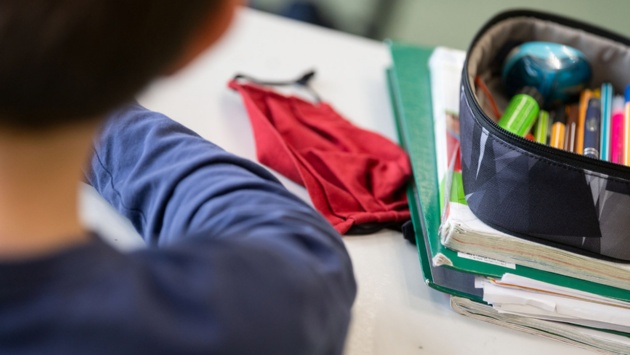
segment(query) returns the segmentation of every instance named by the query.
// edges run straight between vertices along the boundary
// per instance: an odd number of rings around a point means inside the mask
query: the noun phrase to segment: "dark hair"
[[[218,7],[222,0],[0,0],[0,125],[26,129],[41,129],[71,123],[82,118],[99,115],[129,100],[153,78],[161,73],[177,58],[193,31],[198,29]]]

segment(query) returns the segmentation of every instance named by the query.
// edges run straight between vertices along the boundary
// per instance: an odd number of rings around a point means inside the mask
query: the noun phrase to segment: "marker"
[[[525,87],[517,94],[513,96],[498,123],[500,127],[512,133],[523,137],[527,135],[533,126],[538,115],[540,103],[543,100],[539,92],[535,89],[531,87]]]
[[[601,110],[600,149],[600,157],[602,160],[609,161],[611,160],[610,150],[611,140],[611,122],[612,100],[613,95],[612,90],[612,85],[609,83],[603,83],[601,87],[601,97],[600,101],[601,105]]]
[[[565,130],[566,120],[565,107],[559,107],[554,111],[552,128],[551,129],[550,146],[560,149],[564,149]]]
[[[613,99],[612,107],[611,130],[611,144],[610,148],[611,152],[611,160],[609,161],[619,164],[623,164],[624,150],[624,98],[620,95],[616,95]]]
[[[576,149],[576,139],[577,131],[579,116],[579,108],[577,104],[574,104],[566,107],[567,115],[567,121],[566,125],[564,147],[566,151],[573,152],[578,152]]]
[[[584,128],[587,106],[588,108],[588,102],[592,96],[592,92],[590,89],[586,89],[581,92],[579,103],[579,116],[577,128],[576,141],[576,151],[579,155],[583,153],[583,148]]]
[[[600,137],[601,123],[601,104],[599,98],[590,98],[588,106],[586,116],[584,131],[584,146],[583,155],[596,159],[600,159]]]
[[[542,144],[547,144],[548,135],[549,121],[549,113],[544,110],[540,110],[538,117],[536,121],[534,129],[534,133],[535,141]]]
[[[624,150],[623,165],[630,165],[630,84],[625,87],[625,99],[624,132]]]

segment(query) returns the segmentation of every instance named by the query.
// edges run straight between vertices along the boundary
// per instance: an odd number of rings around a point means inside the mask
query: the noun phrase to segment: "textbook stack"
[[[458,153],[458,129],[459,83],[465,52],[448,49],[411,46],[389,42],[393,63],[387,72],[392,105],[402,144],[411,157],[414,180],[408,191],[416,242],[426,283],[433,288],[451,295],[451,307],[460,314],[572,344],[584,348],[613,353],[630,353],[630,265],[587,257],[511,236],[488,227],[475,217],[466,204],[462,187]]]

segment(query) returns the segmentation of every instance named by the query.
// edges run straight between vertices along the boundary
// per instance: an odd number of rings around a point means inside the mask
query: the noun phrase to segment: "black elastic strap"
[[[416,239],[415,230],[411,220],[405,222],[402,226],[402,233],[404,238],[411,243],[415,245],[416,243]]]
[[[302,87],[308,91],[312,95],[315,102],[317,103],[321,102],[321,99],[315,90],[312,89],[309,84],[311,80],[316,74],[315,70],[310,70],[298,78],[293,80],[281,81],[276,81],[260,80],[244,74],[239,74],[235,75],[234,80],[243,79],[256,84],[264,86],[292,86],[294,85]]]

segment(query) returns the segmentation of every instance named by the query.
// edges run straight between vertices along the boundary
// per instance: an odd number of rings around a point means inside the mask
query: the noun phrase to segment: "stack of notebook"
[[[485,225],[474,216],[466,205],[458,169],[457,116],[459,97],[459,75],[464,58],[464,52],[441,48],[426,48],[389,42],[393,63],[387,72],[392,104],[402,144],[411,157],[414,178],[408,194],[419,255],[426,283],[433,288],[451,295],[451,305],[454,310],[464,315],[573,344],[585,348],[617,353],[630,353],[630,265],[604,261],[537,244],[499,232]]]

